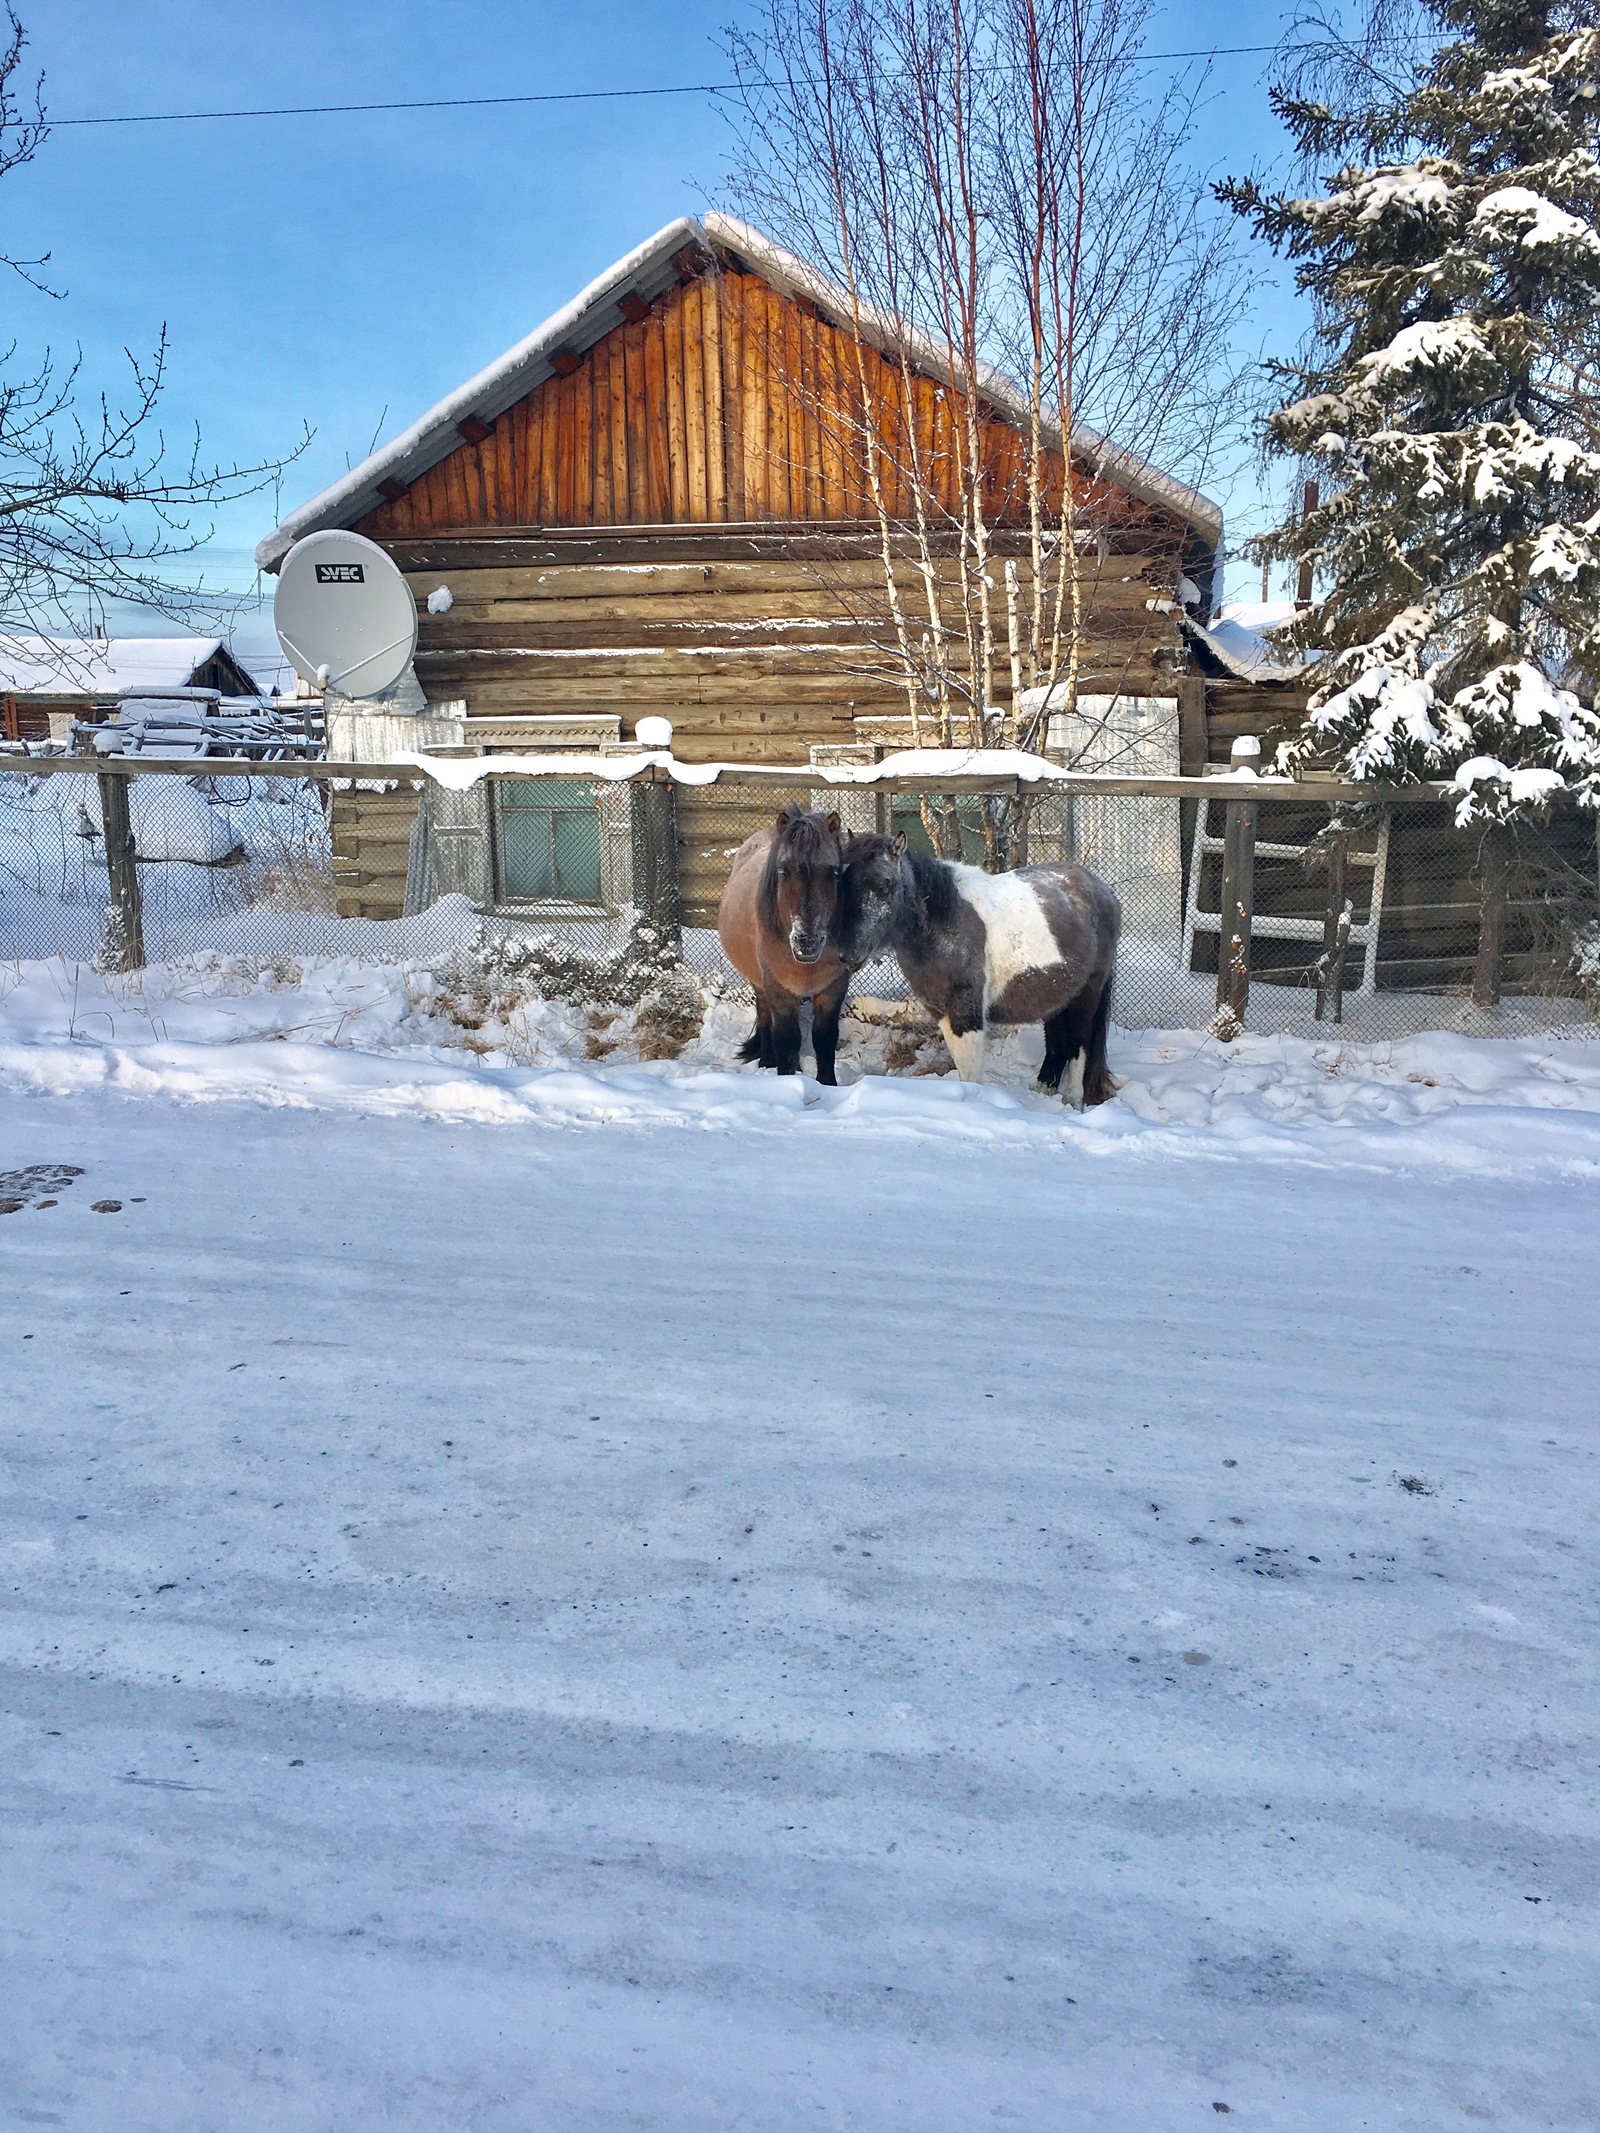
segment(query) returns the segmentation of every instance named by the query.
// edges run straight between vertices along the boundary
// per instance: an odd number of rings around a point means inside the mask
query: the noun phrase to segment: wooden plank
[[[625,389],[624,396],[628,467],[628,519],[638,522],[650,522],[663,515],[650,507],[647,394],[644,357],[646,329],[643,324],[630,324],[621,333]]]
[[[817,402],[817,318],[811,313],[800,321],[800,419],[806,459],[806,518],[821,518],[826,501],[821,478],[821,411]]]
[[[645,412],[645,457],[647,473],[646,516],[653,522],[673,515],[668,450],[669,423],[664,324],[661,319],[653,314],[644,326]]]
[[[609,394],[611,519],[616,523],[630,523],[634,517],[629,500],[629,447],[627,390],[624,335],[619,331],[607,337],[606,345],[610,357],[608,378]]]
[[[705,283],[698,279],[682,292],[682,328],[684,347],[685,415],[685,472],[688,518],[697,521],[706,520],[708,494],[704,333],[703,314]]]
[[[546,387],[553,405],[555,473],[555,517],[566,525],[593,522],[592,498],[576,486],[580,462],[578,436],[589,415],[590,373],[549,380]]]
[[[770,471],[769,509],[783,518],[805,516],[803,480],[796,484],[796,466],[803,462],[803,439],[800,432],[798,387],[791,347],[791,334],[798,321],[793,306],[773,291],[764,290],[767,319],[768,379],[767,391],[768,447]]]
[[[739,422],[744,473],[744,498],[747,515],[757,520],[771,517],[771,472],[768,456],[768,422],[770,399],[766,337],[766,309],[759,284],[740,285],[744,322],[744,341],[740,380]]]
[[[589,480],[582,500],[590,523],[609,524],[616,522],[612,502],[612,438],[610,416],[610,346],[604,340],[593,349],[580,381],[590,427]]]
[[[722,276],[718,286],[719,322],[719,368],[722,392],[722,425],[720,446],[724,475],[725,514],[729,522],[748,521],[742,425],[746,328],[742,300],[742,282],[738,276]]]
[[[724,359],[723,335],[725,282],[722,276],[707,276],[700,282],[703,343],[700,369],[703,377],[705,409],[706,518],[713,523],[728,518],[729,475],[727,449],[727,393],[732,389]]]
[[[662,307],[663,352],[666,396],[666,443],[669,489],[666,516],[675,522],[689,517],[689,496],[686,442],[683,309],[682,292],[674,290]]]
[[[526,515],[547,524],[557,517],[556,417],[554,388],[547,384],[519,405],[522,417],[517,429],[518,489]]]

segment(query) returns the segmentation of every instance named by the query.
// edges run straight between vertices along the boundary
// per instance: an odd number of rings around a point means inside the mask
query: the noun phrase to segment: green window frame
[[[561,902],[599,905],[602,901],[599,816],[591,783],[581,778],[550,777],[496,780],[499,900],[506,903]]]

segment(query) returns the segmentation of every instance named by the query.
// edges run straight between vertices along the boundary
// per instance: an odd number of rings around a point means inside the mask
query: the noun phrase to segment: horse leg
[[[940,1027],[961,1080],[967,1082],[981,1082],[983,1078],[985,1043],[985,1032],[981,1022],[976,1029],[959,1033],[955,1031],[951,1019],[948,1015],[941,1019]]]
[[[794,1075],[800,1071],[801,1040],[800,1002],[794,995],[775,990],[770,996],[770,1037],[773,1065],[779,1075]]]
[[[1087,988],[1045,1021],[1046,1053],[1036,1084],[1043,1093],[1054,1094],[1059,1087],[1065,1069],[1067,1082],[1065,1100],[1075,1111],[1108,1100],[1115,1090],[1105,1064],[1106,1033],[1111,987],[1109,977],[1093,996]]]
[[[754,1031],[741,1047],[737,1056],[741,1061],[758,1063],[761,1068],[771,1068],[773,1064],[771,1028],[771,1010],[768,997],[764,990],[757,988],[755,993],[756,1013],[756,1026]]]
[[[1116,1092],[1117,1084],[1109,1072],[1106,1055],[1109,1018],[1113,987],[1113,976],[1109,974],[1102,988],[1090,1019],[1086,1043],[1085,1070],[1082,1083],[1082,1101],[1093,1106],[1109,1100]]]
[[[836,1059],[840,1021],[849,983],[847,972],[831,987],[812,997],[812,1038],[819,1084],[837,1086]]]
[[[1091,1036],[1092,1010],[1089,993],[1085,989],[1045,1021],[1046,1053],[1036,1085],[1043,1093],[1054,1094],[1059,1090],[1064,1069],[1067,1081],[1065,1100],[1073,1110],[1083,1110],[1085,1072]]]
[[[1042,1094],[1055,1095],[1059,1091],[1063,1072],[1077,1047],[1073,1041],[1075,1033],[1073,1005],[1044,1017],[1045,1054],[1034,1085]]]

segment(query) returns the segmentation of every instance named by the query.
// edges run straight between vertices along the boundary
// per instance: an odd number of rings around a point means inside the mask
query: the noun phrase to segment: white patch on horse
[[[1071,1059],[1067,1072],[1066,1100],[1072,1109],[1080,1112],[1085,1108],[1084,1099],[1087,1052],[1080,1050]]]
[[[985,1032],[983,1028],[961,1035],[954,1034],[949,1017],[943,1017],[940,1023],[940,1028],[956,1067],[959,1079],[968,1082],[981,1082],[983,1077],[985,1042]]]
[[[985,1015],[990,1001],[1000,999],[1011,981],[1031,971],[1061,964],[1061,949],[1034,888],[1013,874],[991,875],[976,867],[953,863],[951,869],[959,895],[980,916],[985,928]]]

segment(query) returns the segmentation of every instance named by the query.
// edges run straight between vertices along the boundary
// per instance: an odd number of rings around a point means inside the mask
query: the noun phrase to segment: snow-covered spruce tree
[[[1305,164],[1345,160],[1320,197],[1290,198],[1244,180],[1220,190],[1291,261],[1317,321],[1307,361],[1277,368],[1288,398],[1268,420],[1267,446],[1318,471],[1321,506],[1262,542],[1266,557],[1315,560],[1323,598],[1281,635],[1293,650],[1323,655],[1304,728],[1279,753],[1286,766],[1330,761],[1358,780],[1454,779],[1459,823],[1479,825],[1483,916],[1474,993],[1485,1004],[1496,999],[1507,878],[1518,819],[1544,809],[1561,788],[1600,810],[1600,376],[1600,9],[1593,0],[1424,0],[1438,45],[1407,88],[1340,113],[1301,95],[1274,96]]]

